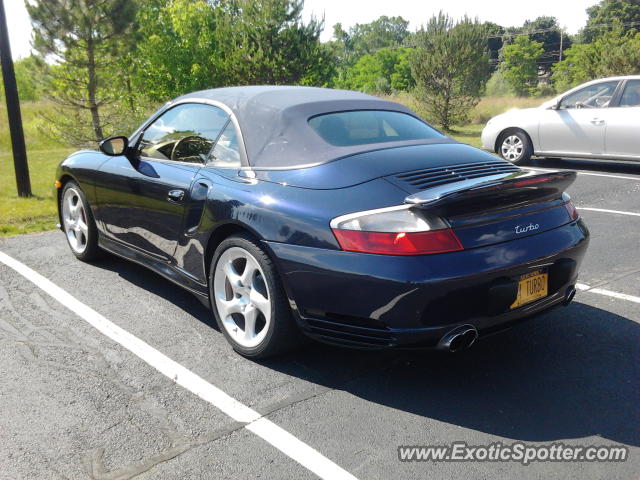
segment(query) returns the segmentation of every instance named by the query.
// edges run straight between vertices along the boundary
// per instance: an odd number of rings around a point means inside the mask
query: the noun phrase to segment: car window
[[[620,100],[619,107],[636,107],[640,106],[640,80],[629,80],[626,84]]]
[[[194,163],[203,163],[207,159],[213,145],[221,130],[227,122],[229,115],[221,109],[213,106],[201,104],[183,104],[170,109],[153,122],[144,132],[140,141],[138,149],[141,156],[165,160],[170,160]]]
[[[228,168],[239,168],[241,165],[240,153],[238,141],[238,136],[233,122],[229,121],[226,127],[220,136],[209,158],[209,163],[212,165]]]
[[[587,108],[603,108],[608,107],[609,103],[618,84],[618,81],[609,81],[588,86],[572,93],[568,95],[561,100],[559,108],[562,109]]]
[[[369,110],[324,114],[311,118],[308,123],[314,131],[327,142],[336,146],[348,146],[397,141],[441,138],[445,136],[420,120],[410,115],[401,112]]]

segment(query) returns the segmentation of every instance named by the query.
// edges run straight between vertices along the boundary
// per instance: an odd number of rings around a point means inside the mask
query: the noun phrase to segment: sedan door
[[[540,114],[539,132],[540,152],[563,155],[592,156],[600,156],[605,154],[605,132],[610,112],[608,107],[619,81],[606,81],[587,86],[572,93],[563,98],[555,109],[542,110]]]
[[[96,195],[98,202],[98,218],[106,235],[112,239],[162,260],[169,260],[174,254],[178,238],[182,232],[185,211],[189,203],[191,186],[198,172],[205,162],[216,139],[229,118],[228,114],[219,108],[209,105],[191,103],[178,105],[164,112],[145,128],[139,137],[136,157],[133,162],[122,156],[112,158],[101,166],[102,175],[96,185]]]
[[[618,104],[611,108],[606,128],[606,136],[605,149],[607,156],[640,160],[640,79],[638,80],[627,80],[624,86]]]

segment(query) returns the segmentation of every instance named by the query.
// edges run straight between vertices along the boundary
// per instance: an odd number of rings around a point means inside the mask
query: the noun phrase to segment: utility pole
[[[0,0],[0,60],[4,84],[8,118],[10,130],[18,195],[21,197],[28,197],[32,195],[29,174],[20,107],[15,75],[11,53],[5,12],[3,0]]]
[[[559,57],[559,61],[562,61],[563,51],[563,30],[560,26],[559,28],[560,34],[560,40]]]

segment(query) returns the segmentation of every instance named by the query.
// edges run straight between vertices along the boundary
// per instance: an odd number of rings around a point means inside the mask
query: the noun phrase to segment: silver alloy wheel
[[[78,191],[74,187],[66,189],[62,202],[62,218],[67,239],[70,246],[76,253],[81,254],[86,250],[88,239],[88,227],[86,210],[81,197]]]
[[[216,264],[213,283],[213,291],[215,298],[215,307],[227,332],[232,339],[243,347],[250,348],[259,345],[265,337],[272,319],[270,294],[264,273],[258,262],[253,255],[243,248],[239,247],[231,247],[222,253]]]
[[[518,161],[523,155],[525,147],[521,139],[516,135],[510,135],[503,140],[501,147],[501,153],[504,158],[512,162]]]

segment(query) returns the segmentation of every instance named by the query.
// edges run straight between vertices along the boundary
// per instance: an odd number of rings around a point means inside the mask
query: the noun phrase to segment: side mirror
[[[128,138],[124,136],[115,136],[102,140],[99,144],[100,151],[106,155],[111,156],[119,156],[125,154],[127,150],[128,146]]]
[[[549,108],[553,110],[558,110],[560,109],[560,105],[562,101],[562,99],[561,99],[556,102],[557,103],[552,104]]]

